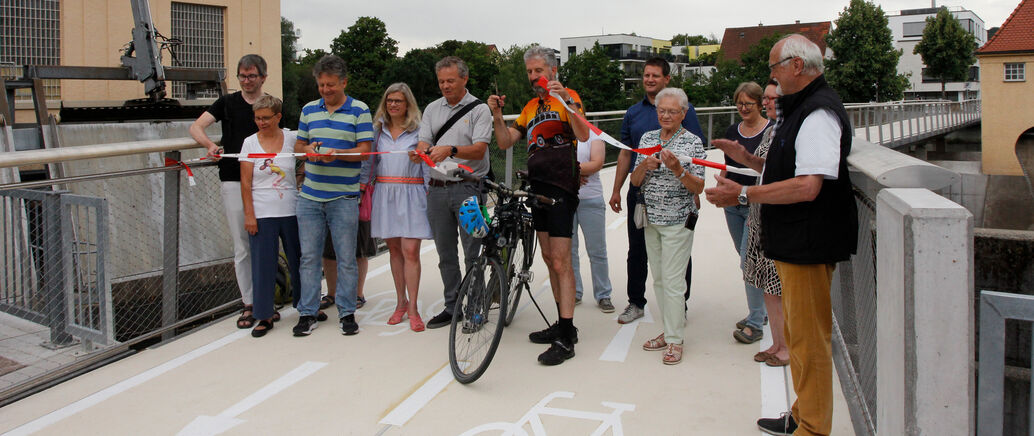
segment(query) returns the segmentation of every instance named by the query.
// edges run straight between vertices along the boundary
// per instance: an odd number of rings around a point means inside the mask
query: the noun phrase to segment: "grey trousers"
[[[465,260],[465,271],[469,270],[481,247],[481,240],[472,237],[459,227],[458,211],[464,200],[475,195],[484,200],[476,184],[465,182],[441,187],[430,187],[428,195],[427,214],[439,258],[438,266],[442,277],[445,311],[452,314],[462,277],[459,267],[457,236],[462,244]]]

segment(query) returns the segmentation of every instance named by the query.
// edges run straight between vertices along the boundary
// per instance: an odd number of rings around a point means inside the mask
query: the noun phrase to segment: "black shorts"
[[[579,203],[578,197],[558,187],[549,184],[541,183],[532,185],[531,192],[558,200],[553,206],[536,207],[532,208],[533,229],[538,232],[548,232],[550,237],[556,237],[571,238],[573,229],[573,219]]]
[[[376,243],[371,236],[371,223],[368,221],[358,221],[356,251],[356,258],[367,258],[376,255],[377,251]],[[335,252],[329,229],[327,229],[323,253],[323,258],[329,260],[336,260]]]

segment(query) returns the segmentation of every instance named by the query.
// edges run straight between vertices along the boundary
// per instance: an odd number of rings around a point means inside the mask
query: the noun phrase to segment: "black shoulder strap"
[[[476,99],[465,106],[458,111],[444,123],[437,133],[433,135],[433,145],[436,145],[440,139],[457,121],[480,104],[485,104],[481,100]]]

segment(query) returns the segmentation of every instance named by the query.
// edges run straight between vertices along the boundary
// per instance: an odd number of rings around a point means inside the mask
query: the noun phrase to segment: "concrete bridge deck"
[[[689,307],[684,361],[675,367],[661,364],[660,353],[642,351],[641,344],[661,331],[657,306],[649,292],[648,316],[626,327],[615,323],[616,314],[602,314],[589,299],[575,310],[580,339],[575,358],[557,367],[541,367],[534,358],[546,347],[528,342],[525,334],[545,326],[527,298],[522,298],[521,311],[504,334],[498,353],[484,377],[469,386],[454,382],[448,367],[446,328],[413,334],[406,325],[390,326],[384,324],[394,307],[394,293],[385,255],[372,259],[366,290],[368,305],[356,314],[362,331],[357,336],[343,337],[334,322],[324,323],[308,338],[292,338],[290,328],[298,316],[291,310],[268,336],[256,340],[234,326],[234,316],[168,343],[114,363],[0,409],[0,432],[7,434],[273,434],[458,435],[491,423],[517,422],[538,412],[545,430],[553,434],[589,434],[602,425],[621,423],[600,434],[759,435],[754,422],[760,415],[773,416],[786,409],[788,369],[769,368],[752,360],[760,345],[741,345],[732,339],[733,326],[746,312],[740,272],[721,211],[705,202],[694,243],[694,279]],[[607,211],[608,251],[618,313],[625,304],[625,215]],[[420,304],[426,319],[442,308],[436,253],[430,241],[424,241]],[[544,267],[537,262],[533,291],[550,317],[555,318]],[[834,376],[836,398],[833,434],[852,434],[848,411]],[[612,186],[613,168],[603,170],[603,186]],[[588,260],[582,256],[583,276],[588,284]],[[531,425],[523,426],[529,434],[538,434]],[[713,185],[713,172],[708,170],[708,185]],[[500,426],[483,434],[500,434]]]

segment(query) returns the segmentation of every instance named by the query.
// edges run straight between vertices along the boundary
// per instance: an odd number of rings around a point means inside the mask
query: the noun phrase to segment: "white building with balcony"
[[[887,15],[888,23],[891,29],[895,48],[903,50],[898,65],[898,72],[902,74],[911,73],[910,83],[904,94],[905,99],[936,99],[941,97],[941,84],[939,80],[924,74],[925,66],[919,54],[913,54],[913,50],[922,38],[927,18],[935,16],[940,8],[924,8],[920,9],[901,10],[897,15]],[[945,88],[948,99],[956,101],[971,98],[980,98],[980,82],[979,61],[971,66],[967,81],[946,83]],[[988,40],[984,21],[972,11],[959,7],[948,9],[951,13],[967,31],[974,35],[977,48]]]

